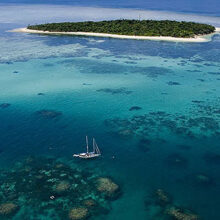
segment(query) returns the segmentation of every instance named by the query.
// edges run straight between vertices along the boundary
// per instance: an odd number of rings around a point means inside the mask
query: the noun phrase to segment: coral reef
[[[68,191],[68,190],[70,187],[70,186],[69,182],[65,181],[62,181],[60,182],[56,185],[55,186],[54,191],[58,193],[62,193]]]
[[[206,137],[215,136],[220,134],[220,123],[218,110],[218,106],[210,109],[208,106],[196,107],[200,109],[201,113],[196,112],[189,115],[182,115],[178,113],[174,114],[173,112],[172,114],[162,111],[150,112],[146,114],[140,115],[135,115],[131,117],[127,118],[120,118],[106,119],[104,123],[113,132],[122,135],[124,134],[128,136],[138,136],[144,138],[152,137],[156,139],[163,138],[164,134],[169,134],[178,136],[183,137],[187,137],[191,139]],[[197,103],[193,103],[193,105],[199,105]],[[202,114],[204,116],[199,116]],[[212,115],[212,117],[209,116]]]
[[[154,211],[154,216],[156,216],[155,220],[156,219],[164,219],[183,220],[198,220],[200,219],[199,216],[188,209],[183,208],[175,205],[170,195],[162,189],[157,189],[152,195],[147,197],[145,201],[145,206],[149,212],[149,210],[148,209],[152,208],[152,210],[157,210],[156,212]]]
[[[176,220],[199,220],[199,216],[195,214],[188,210],[180,208],[173,206],[172,207],[168,207],[165,211],[165,213],[171,217]]]
[[[118,134],[122,136],[129,136],[133,135],[133,133],[131,129],[123,129],[119,131]]]
[[[105,196],[112,198],[115,198],[118,194],[119,190],[119,186],[110,179],[105,177],[100,177],[102,178],[98,178],[97,183],[97,189],[100,193],[101,192],[105,194]]]
[[[11,202],[7,202],[9,203],[4,203],[0,205],[0,216],[7,216],[13,214],[18,208],[19,207],[15,204]]]
[[[28,215],[32,215],[34,219],[38,219],[40,214],[46,219],[50,209],[56,210],[53,214],[55,219],[66,220],[69,215],[69,219],[84,219],[90,216],[96,216],[106,214],[110,211],[111,200],[116,198],[119,194],[119,186],[109,178],[103,177],[91,172],[72,167],[55,159],[51,158],[37,157],[37,158],[29,157],[24,160],[19,162],[11,169],[1,170],[0,175],[0,219],[3,215],[7,219],[11,219],[11,216],[16,214],[20,215],[19,211],[15,212],[17,210],[23,210],[22,219],[28,219]],[[28,210],[24,211],[27,206]]]
[[[157,189],[155,193],[156,195],[156,199],[158,204],[162,206],[164,206],[170,203],[171,201],[170,197],[167,192],[166,192],[162,189]]]
[[[77,207],[79,208],[74,208],[70,210],[69,215],[69,219],[72,220],[79,220],[86,219],[88,217],[89,213],[87,208],[81,207]]]

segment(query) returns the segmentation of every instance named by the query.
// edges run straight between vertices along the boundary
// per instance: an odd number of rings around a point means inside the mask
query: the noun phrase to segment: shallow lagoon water
[[[8,170],[15,163],[30,155],[39,156],[51,156],[65,161],[77,167],[112,177],[118,182],[122,190],[122,196],[111,203],[112,209],[104,218],[109,219],[166,219],[167,217],[157,205],[146,205],[153,192],[160,187],[171,195],[174,204],[182,207],[191,209],[203,219],[220,219],[218,210],[220,187],[219,163],[220,125],[220,98],[219,94],[220,72],[219,58],[220,40],[219,35],[214,35],[212,42],[197,44],[126,40],[57,36],[44,36],[3,32],[19,25],[17,24],[4,24],[1,32],[0,73],[0,103],[10,103],[0,108],[0,138],[1,142],[0,151],[0,166]],[[84,150],[84,135],[95,136],[103,154],[101,159],[93,161],[80,161],[72,158],[72,154]],[[62,113],[54,118],[45,118],[35,112],[47,109]],[[204,174],[212,180],[209,184],[202,184],[195,179],[198,174]],[[93,216],[92,219],[103,219],[103,216]],[[19,214],[13,218],[19,219]],[[175,162],[180,159],[180,163]]]

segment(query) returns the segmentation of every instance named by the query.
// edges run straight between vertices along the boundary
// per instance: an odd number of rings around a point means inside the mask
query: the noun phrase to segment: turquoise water
[[[111,202],[111,210],[108,214],[92,216],[91,219],[106,219],[110,220],[125,219],[168,219],[162,207],[154,202],[154,191],[161,188],[172,197],[172,204],[189,209],[196,213],[203,219],[220,219],[218,210],[220,187],[220,153],[219,149],[220,139],[220,35],[213,36],[212,41],[207,43],[181,43],[146,41],[122,40],[105,38],[54,36],[45,36],[17,33],[9,33],[4,31],[24,25],[23,21],[19,23],[2,23],[0,35],[0,103],[7,103],[11,105],[0,107],[0,163],[2,168],[8,170],[17,162],[30,155],[55,157],[73,165],[96,173],[112,177],[121,187],[122,195],[116,200]],[[104,157],[94,161],[80,161],[72,158],[72,154],[83,150],[85,135],[95,137]],[[22,207],[12,219],[50,219],[54,219],[44,216],[31,216],[27,207]],[[44,117],[37,113],[42,110],[50,110],[58,112],[57,117],[51,118]],[[205,177],[205,181],[199,180],[198,175]],[[216,17],[215,23],[220,23]]]

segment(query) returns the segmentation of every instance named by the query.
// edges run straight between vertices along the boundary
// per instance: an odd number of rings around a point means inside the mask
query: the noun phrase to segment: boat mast
[[[86,136],[86,142],[87,154],[89,152],[88,147],[88,136]]]
[[[95,154],[95,139],[93,137],[93,151]]]
[[[101,154],[101,153],[95,140],[94,138],[94,150],[95,148],[94,152],[96,149],[97,154]]]

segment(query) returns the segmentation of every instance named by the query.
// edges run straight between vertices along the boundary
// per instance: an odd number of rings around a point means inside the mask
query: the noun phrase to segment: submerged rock
[[[48,119],[52,119],[62,115],[62,113],[54,110],[50,110],[42,109],[44,110],[40,110],[35,113],[40,116]]]
[[[0,108],[5,109],[3,108],[7,108],[12,104],[7,103],[2,103],[1,105],[0,103]]]
[[[171,217],[176,220],[199,220],[199,216],[186,209],[179,208],[174,206],[170,207],[165,210],[165,213]]]
[[[69,215],[69,219],[72,220],[79,220],[86,219],[89,215],[88,209],[83,207],[76,207],[78,208],[74,208],[70,210]]]

